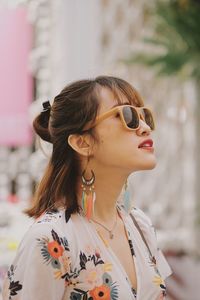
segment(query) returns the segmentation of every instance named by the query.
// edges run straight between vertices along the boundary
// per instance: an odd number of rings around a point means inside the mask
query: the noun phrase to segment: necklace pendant
[[[113,239],[114,237],[114,235],[110,230],[109,235],[110,239]]]

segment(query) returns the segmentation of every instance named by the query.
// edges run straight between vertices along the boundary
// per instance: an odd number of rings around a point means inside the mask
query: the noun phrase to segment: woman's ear
[[[92,153],[91,152],[92,147],[91,149],[92,144],[91,143],[91,138],[89,136],[85,136],[77,134],[70,134],[68,138],[68,143],[71,147],[74,150],[79,154],[84,156],[88,156],[88,153]]]

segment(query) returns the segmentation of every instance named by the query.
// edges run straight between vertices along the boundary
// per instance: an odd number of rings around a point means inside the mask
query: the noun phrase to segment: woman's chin
[[[139,166],[138,165],[138,170],[151,170],[155,168],[157,164],[157,161],[155,157],[151,157],[153,158],[147,160],[143,160]]]
[[[147,170],[151,170],[155,168],[157,164],[156,161],[155,163],[150,165],[147,169]]]
[[[151,170],[155,168],[157,164],[157,162],[155,158],[154,160],[150,161],[147,163],[146,162],[146,166],[144,163],[145,170]]]

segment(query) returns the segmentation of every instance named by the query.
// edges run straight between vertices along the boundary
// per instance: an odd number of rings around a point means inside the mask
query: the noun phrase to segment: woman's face
[[[156,164],[156,158],[154,152],[148,150],[144,148],[138,148],[139,144],[148,139],[152,139],[151,134],[151,130],[149,126],[142,120],[140,120],[140,126],[137,130],[133,131],[129,131],[125,129],[123,125],[119,116],[114,116],[114,115],[99,123],[95,128],[96,131],[99,138],[99,143],[95,148],[94,146],[93,159],[94,167],[98,167],[98,165],[104,168],[110,168],[119,169],[122,173],[123,169],[125,173],[129,173],[140,170],[144,170],[153,169]],[[114,97],[112,91],[106,88],[102,88],[100,92],[101,104],[99,115],[111,109],[117,102]],[[125,104],[129,104],[126,98],[124,96],[123,103]]]

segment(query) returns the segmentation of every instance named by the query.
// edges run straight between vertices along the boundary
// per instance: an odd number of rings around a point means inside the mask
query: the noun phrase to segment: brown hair
[[[61,199],[64,201],[68,218],[73,212],[79,212],[78,200],[76,194],[77,180],[80,175],[80,164],[76,153],[67,142],[68,136],[73,133],[84,134],[83,129],[88,122],[95,121],[100,105],[99,90],[103,87],[109,88],[114,94],[119,104],[121,104],[121,95],[125,96],[130,103],[136,106],[143,106],[143,100],[135,89],[127,82],[119,78],[108,76],[100,76],[92,80],[82,80],[74,82],[68,85],[56,96],[52,105],[51,109],[40,113],[35,119],[33,123],[34,130],[42,139],[53,144],[52,154],[42,179],[39,184],[34,195],[32,206],[25,211],[30,217],[38,217],[47,210],[55,210],[57,205]],[[93,138],[98,143],[98,138],[95,132],[95,127],[87,131]]]

